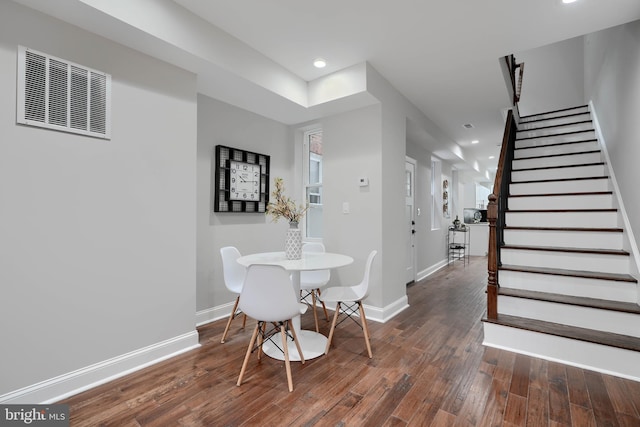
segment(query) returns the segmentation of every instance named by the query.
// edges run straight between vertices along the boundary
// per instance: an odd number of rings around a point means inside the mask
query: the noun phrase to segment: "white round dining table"
[[[300,271],[321,270],[337,268],[353,263],[353,258],[349,256],[330,252],[314,253],[303,253],[301,259],[291,260],[286,258],[285,252],[268,252],[264,253],[258,253],[242,256],[237,259],[238,263],[246,267],[256,264],[281,266],[291,273],[292,282],[296,295],[300,295]],[[324,354],[327,340],[325,336],[312,330],[300,330],[300,316],[296,316],[292,322],[296,332],[305,360],[316,358]],[[264,353],[279,360],[284,360],[284,355],[278,347],[270,342],[264,342],[263,347]],[[289,357],[291,361],[301,361],[300,356],[294,343],[288,340]]]

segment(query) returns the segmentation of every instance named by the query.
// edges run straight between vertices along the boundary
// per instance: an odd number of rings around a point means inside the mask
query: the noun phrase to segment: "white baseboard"
[[[196,312],[196,325],[199,326],[221,319],[228,318],[232,310],[235,303],[235,299],[234,301],[218,306],[210,308]]]
[[[439,262],[431,266],[426,269],[419,272],[416,281],[418,281],[423,279],[434,273],[442,268],[446,267],[448,264],[448,259],[444,259]]]
[[[400,298],[394,302],[386,306],[381,308],[364,304],[364,307],[367,320],[372,320],[377,322],[384,323],[391,319],[404,310],[409,307],[408,298],[405,294],[404,296]]]
[[[194,331],[98,363],[8,393],[0,396],[0,404],[30,404],[37,403],[46,404],[55,402],[134,372],[200,346],[198,332]]]

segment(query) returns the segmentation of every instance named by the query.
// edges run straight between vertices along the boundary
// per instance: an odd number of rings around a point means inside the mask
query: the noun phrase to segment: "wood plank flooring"
[[[252,355],[242,387],[235,386],[254,322],[248,319],[246,329],[242,330],[240,318],[234,321],[226,344],[219,343],[226,320],[220,320],[199,328],[202,347],[62,401],[70,404],[71,426],[383,426],[640,426],[640,383],[543,360],[482,346],[482,319],[485,309],[486,257],[472,257],[469,264],[455,263],[408,287],[409,308],[385,324],[369,322],[374,359],[368,359],[361,330],[351,322],[339,325],[330,354],[303,364],[292,362],[294,392],[288,393],[284,363],[264,356],[260,362]],[[315,329],[310,310],[303,318],[303,328]],[[321,318],[321,332],[327,335],[329,324]]]

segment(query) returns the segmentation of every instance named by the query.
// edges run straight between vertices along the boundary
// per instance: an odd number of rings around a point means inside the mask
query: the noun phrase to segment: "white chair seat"
[[[255,343],[258,350],[258,355],[260,359],[262,346],[265,340],[272,340],[279,330],[282,342],[289,391],[293,391],[293,387],[287,341],[290,331],[302,363],[306,363],[294,328],[290,326],[292,318],[305,312],[307,308],[306,304],[300,303],[299,298],[295,291],[289,275],[283,267],[274,265],[263,265],[255,264],[248,268],[240,299],[239,305],[242,311],[257,321],[253,334],[248,346],[237,383],[240,387],[251,354]],[[275,328],[266,332],[267,324],[273,324]]]

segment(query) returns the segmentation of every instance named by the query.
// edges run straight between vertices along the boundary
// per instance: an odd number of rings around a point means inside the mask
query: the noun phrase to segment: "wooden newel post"
[[[487,219],[489,223],[488,263],[487,301],[487,319],[497,319],[498,313],[497,306],[498,286],[498,264],[497,241],[496,225],[498,214],[497,196],[494,193],[489,196],[489,202],[487,208]]]

